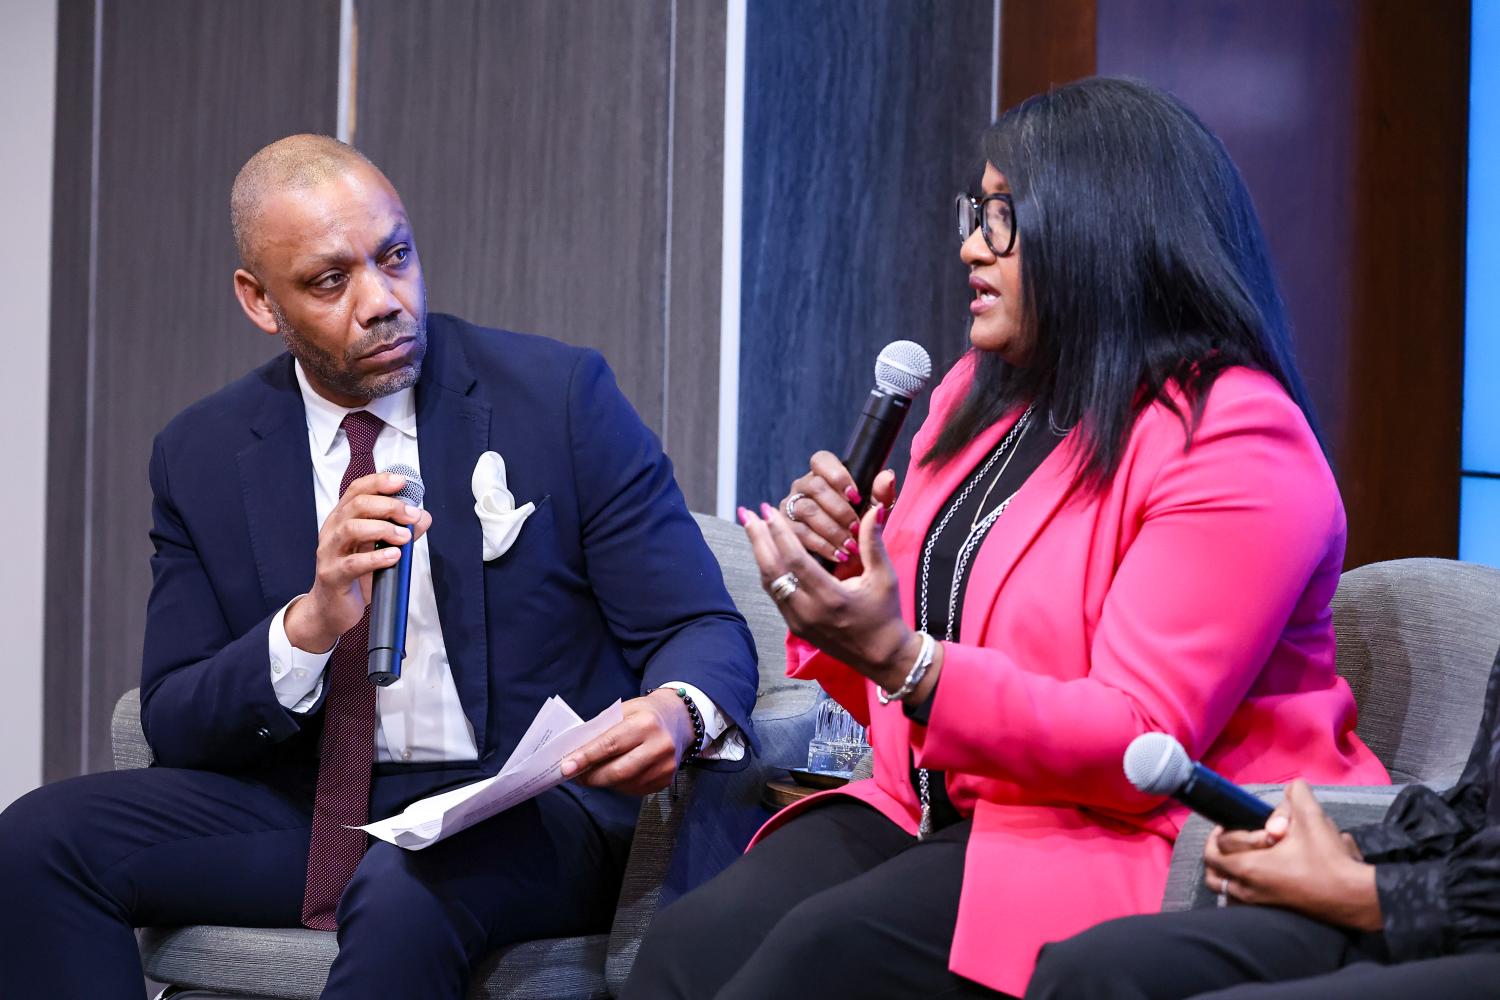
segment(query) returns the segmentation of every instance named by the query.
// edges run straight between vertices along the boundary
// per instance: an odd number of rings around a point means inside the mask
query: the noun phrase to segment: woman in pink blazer
[[[1173,734],[1191,754],[1236,782],[1384,783],[1386,772],[1356,736],[1352,693],[1335,672],[1330,606],[1344,554],[1345,516],[1291,357],[1285,319],[1250,198],[1222,146],[1186,107],[1145,85],[1097,78],[1060,88],[1014,108],[985,134],[983,193],[959,198],[961,252],[974,292],[969,352],[945,375],[915,441],[900,504],[889,471],[876,480],[867,512],[842,464],[820,452],[780,506],[741,512],[766,584],[790,625],[789,674],[816,680],[870,730],[874,778],[804,800],[774,817],[735,866],[661,914],[646,941],[626,995],[700,997],[1021,995],[1041,946],[1113,917],[1158,909],[1183,808],[1138,794],[1122,776],[1122,753],[1133,737],[1152,730]],[[810,555],[836,562],[830,575]]]

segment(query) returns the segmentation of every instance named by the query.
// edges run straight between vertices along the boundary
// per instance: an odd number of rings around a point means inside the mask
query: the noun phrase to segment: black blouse
[[[961,551],[972,525],[979,523],[974,552],[989,530],[1003,530],[1004,514],[985,527],[983,519],[1021,486],[1052,453],[1063,436],[1051,429],[1045,416],[1033,416],[1025,430],[1012,442],[1013,454],[997,454],[1005,445],[1009,432],[959,485],[937,513],[924,540],[923,553],[932,545],[926,576],[928,614],[925,632],[942,641],[948,634],[950,619],[950,600]],[[934,830],[951,824],[961,819],[946,791],[943,772],[929,771],[929,796]],[[952,601],[953,639],[958,639],[965,593],[974,557],[972,553]],[[936,684],[925,700],[917,705],[903,704],[907,717],[924,726],[928,722],[937,688]],[[923,561],[919,560],[915,605],[920,622],[923,581]],[[910,768],[913,785],[920,795],[920,777],[913,758]]]
[[[1376,885],[1384,922],[1383,933],[1393,959],[1412,960],[1451,954],[1500,950],[1500,797],[1495,794],[1500,785],[1500,735],[1497,731],[1497,702],[1500,698],[1500,658],[1498,654],[1489,679],[1484,715],[1473,748],[1458,783],[1442,794],[1420,785],[1408,786],[1398,795],[1382,822],[1350,831],[1366,860],[1376,866]]]

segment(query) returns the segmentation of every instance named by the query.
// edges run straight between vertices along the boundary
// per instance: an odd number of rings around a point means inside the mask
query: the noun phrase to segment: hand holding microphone
[[[901,688],[921,653],[931,645],[902,620],[899,586],[883,545],[884,516],[894,495],[894,474],[877,474],[888,458],[914,394],[924,388],[931,363],[921,346],[898,341],[883,349],[876,366],[876,386],[867,399],[846,452],[848,462],[840,462],[824,452],[814,457],[813,470],[794,484],[792,493],[777,506],[762,504],[759,514],[741,507],[739,513],[768,594],[773,597],[791,632],[890,690]],[[941,672],[941,648],[931,652],[928,684]]]
[[[1267,829],[1255,832],[1218,830],[1206,842],[1204,850],[1205,884],[1219,894],[1222,906],[1230,901],[1286,908],[1326,922],[1374,933],[1383,925],[1374,867],[1364,862],[1350,835],[1342,832],[1322,808],[1307,783],[1298,778],[1287,786],[1283,800],[1266,824]]]
[[[1168,734],[1151,732],[1136,737],[1125,751],[1125,775],[1136,788],[1148,795],[1170,795],[1221,827],[1205,844],[1205,882],[1222,900],[1279,906],[1345,926],[1374,932],[1382,925],[1372,866],[1363,863],[1358,847],[1347,833],[1342,833],[1319,805],[1305,781],[1299,779],[1288,786],[1283,802],[1275,808],[1199,763],[1191,761],[1181,744]]]
[[[374,571],[396,566],[402,557],[401,547],[425,533],[431,523],[431,514],[393,495],[408,487],[407,477],[387,472],[362,477],[352,481],[319,530],[314,583],[309,593],[291,605],[283,621],[288,638],[296,648],[317,654],[329,650],[343,633],[358,622],[371,598]],[[376,548],[376,542],[383,542],[388,547]]]
[[[875,365],[875,386],[867,397],[842,459],[825,450],[813,454],[808,473],[794,481],[779,507],[792,522],[798,539],[806,550],[845,575],[857,565],[858,547],[856,536],[859,517],[874,502],[888,507],[895,501],[895,474],[885,466],[914,398],[926,387],[932,373],[931,361],[925,349],[911,341],[895,341],[881,350]]]

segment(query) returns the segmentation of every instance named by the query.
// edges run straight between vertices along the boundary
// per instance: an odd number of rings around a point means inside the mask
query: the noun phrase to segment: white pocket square
[[[483,535],[483,560],[489,561],[505,553],[514,543],[525,521],[535,511],[535,504],[529,501],[517,509],[514,496],[507,486],[504,460],[497,452],[487,451],[480,456],[471,478],[472,491],[475,498],[475,511],[481,523]]]

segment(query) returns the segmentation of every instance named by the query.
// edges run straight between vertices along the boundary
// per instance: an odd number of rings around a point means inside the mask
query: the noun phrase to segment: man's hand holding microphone
[[[422,536],[432,524],[431,514],[392,495],[407,487],[407,477],[387,471],[353,479],[319,530],[313,589],[293,602],[283,619],[287,636],[294,647],[314,654],[329,651],[341,636],[359,621],[370,599],[373,572],[395,565],[401,558],[401,546]],[[387,547],[375,548],[377,542],[385,542]]]

